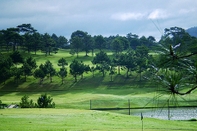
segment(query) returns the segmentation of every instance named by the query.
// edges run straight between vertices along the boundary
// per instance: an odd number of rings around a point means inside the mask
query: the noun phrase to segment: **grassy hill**
[[[0,99],[3,103],[10,104],[12,103],[19,104],[22,96],[27,95],[35,102],[40,95],[46,93],[51,96],[56,105],[56,109],[4,109],[0,110],[0,130],[18,131],[22,130],[35,131],[63,131],[68,130],[77,131],[88,130],[107,131],[105,130],[114,131],[122,130],[125,131],[129,130],[134,131],[141,131],[141,122],[140,117],[137,117],[126,115],[128,112],[122,114],[105,111],[98,111],[90,110],[90,99],[92,108],[101,108],[106,107],[110,108],[119,107],[128,107],[128,100],[130,100],[131,107],[157,106],[158,104],[165,105],[170,94],[162,94],[162,97],[157,97],[161,95],[158,91],[159,85],[156,85],[150,81],[142,80],[144,81],[139,81],[139,76],[135,73],[132,74],[129,79],[125,79],[125,73],[123,70],[120,75],[115,75],[112,83],[108,74],[104,77],[97,71],[94,78],[91,73],[85,74],[83,79],[79,79],[78,83],[74,83],[74,79],[71,75],[67,75],[65,84],[61,84],[61,79],[56,76],[51,84],[46,77],[43,84],[39,86],[39,81],[33,77],[28,77],[27,82],[21,80],[18,86],[12,79],[8,80],[5,85],[1,84],[0,87]],[[188,121],[170,121],[148,118],[144,118],[144,130],[148,131],[185,130],[192,131],[196,130],[197,126],[196,122]],[[59,53],[46,57],[42,52],[32,56],[36,59],[38,65],[48,60],[52,62],[57,71],[58,69],[57,62],[59,58],[65,57],[69,64],[77,56],[71,56],[66,50],[60,50]],[[177,101],[190,100],[196,100],[197,91],[193,93],[193,94],[181,97],[177,97]],[[82,60],[86,64],[91,64],[92,56],[85,57],[85,53],[80,53],[78,60]]]

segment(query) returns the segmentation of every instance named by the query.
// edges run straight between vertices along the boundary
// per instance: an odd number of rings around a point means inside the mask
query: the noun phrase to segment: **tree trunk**
[[[102,72],[104,78],[105,74],[105,71],[104,70]]]
[[[52,83],[52,77],[50,75],[50,83]]]
[[[27,76],[25,73],[25,81],[26,83]]]
[[[43,80],[43,78],[40,78],[40,86],[42,84]]]
[[[129,70],[129,69],[128,67],[127,71],[126,75],[127,73],[126,78],[130,77],[128,76]]]
[[[120,66],[118,66],[118,75],[120,75]]]
[[[94,71],[92,71],[93,75],[94,78]]]
[[[88,55],[88,51],[86,51],[86,56],[85,54],[86,58]]]
[[[64,84],[64,77],[62,77],[62,84]]]
[[[75,82],[77,82],[77,76],[75,74],[74,79],[75,77]]]
[[[111,75],[111,83],[113,80],[113,75]]]
[[[92,49],[92,56],[94,56],[94,49]]]

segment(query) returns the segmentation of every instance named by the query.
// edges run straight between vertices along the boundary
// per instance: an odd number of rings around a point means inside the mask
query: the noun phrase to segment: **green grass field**
[[[3,131],[22,131],[20,130],[27,131],[87,131],[85,130],[92,131],[121,131],[119,130],[126,131],[141,131],[142,123],[139,117],[134,117],[132,116],[113,113],[96,111],[85,110],[71,109],[7,109],[1,110],[0,117],[0,130]],[[186,121],[170,121],[160,120],[148,118],[144,118],[143,121],[144,127],[144,131],[195,131],[197,127],[196,122]]]
[[[35,103],[40,95],[46,93],[51,96],[56,105],[56,109],[40,109],[36,108],[30,109],[0,109],[0,131],[58,131],[111,131],[141,131],[142,123],[139,117],[130,116],[125,113],[117,113],[106,111],[100,111],[90,110],[90,100],[92,100],[92,108],[101,107],[106,107],[110,108],[117,107],[126,107],[129,99],[132,107],[142,107],[149,103],[147,106],[156,106],[155,102],[165,103],[170,96],[165,93],[162,97],[154,99],[158,94],[157,89],[158,85],[147,81],[139,82],[139,78],[136,74],[132,75],[130,79],[125,79],[125,73],[123,70],[120,75],[114,75],[114,82],[110,82],[110,78],[107,74],[104,78],[98,71],[93,78],[91,73],[85,74],[83,79],[79,79],[78,83],[73,83],[74,79],[69,74],[66,79],[65,84],[61,85],[61,79],[57,77],[53,77],[53,83],[49,83],[49,79],[45,79],[43,85],[39,85],[38,80],[32,77],[28,77],[27,82],[21,81],[19,85],[16,85],[11,78],[5,85],[1,84],[0,87],[0,99],[3,103],[10,104],[19,104],[21,99],[24,95],[28,95]],[[144,131],[194,131],[197,129],[197,125],[196,121],[171,121],[148,118],[144,118],[143,121],[144,127]],[[37,60],[37,64],[44,63],[47,59],[53,62],[55,68],[58,70],[57,62],[59,58],[65,57],[69,64],[77,56],[72,56],[63,50],[62,50],[57,54],[45,57],[44,54],[39,53],[33,56]],[[194,91],[191,95],[181,97],[177,97],[177,101],[190,100],[196,100],[197,91]],[[84,57],[85,53],[80,53],[78,59],[83,61],[87,64],[91,64],[92,56]],[[96,103],[97,101],[101,101],[100,103]]]

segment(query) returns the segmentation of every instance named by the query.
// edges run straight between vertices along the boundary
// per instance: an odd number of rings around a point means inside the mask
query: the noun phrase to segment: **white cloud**
[[[157,9],[153,11],[148,15],[148,19],[164,19],[168,17],[169,16],[166,11],[165,11],[161,9]]]
[[[111,17],[112,19],[124,21],[131,20],[138,20],[143,18],[144,16],[144,14],[140,13],[116,13],[118,14],[113,14]]]

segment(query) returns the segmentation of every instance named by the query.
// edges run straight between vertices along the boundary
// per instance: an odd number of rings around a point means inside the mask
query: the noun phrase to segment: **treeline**
[[[112,50],[118,53],[129,48],[136,49],[137,46],[145,45],[149,47],[153,46],[156,42],[155,38],[152,36],[150,36],[146,38],[145,36],[139,37],[138,35],[130,33],[125,36],[118,36],[120,35],[115,36],[103,37],[102,35],[92,36],[86,32],[78,30],[74,32],[71,34],[71,38],[69,40],[63,36],[58,36],[55,34],[49,35],[51,34],[45,33],[46,34],[41,34],[30,24],[23,24],[13,28],[8,28],[5,30],[0,30],[0,45],[1,51],[16,51],[20,49],[21,49],[29,53],[32,52],[36,53],[39,49],[40,50],[47,55],[49,55],[52,53],[57,53],[59,47],[60,48],[66,48],[73,49],[69,52],[72,54],[77,54],[81,51],[85,51],[87,56],[89,52],[93,53],[95,49],[100,49],[98,50],[107,49]]]
[[[125,52],[118,55],[116,54],[112,56],[108,56],[106,52],[102,51],[98,52],[93,58],[92,56],[92,64],[87,65],[82,62],[84,61],[80,61],[76,59],[75,59],[70,63],[67,62],[66,58],[63,58],[59,59],[55,64],[53,61],[53,63],[49,60],[47,60],[43,63],[39,65],[36,64],[36,61],[31,55],[27,57],[24,57],[21,52],[17,51],[15,51],[6,55],[1,53],[0,52],[0,56],[2,59],[0,61],[0,74],[1,82],[5,82],[12,77],[17,85],[23,76],[25,82],[28,76],[34,76],[34,77],[39,79],[41,81],[38,83],[42,84],[45,78],[49,78],[51,84],[53,80],[52,77],[56,76],[60,77],[62,85],[64,81],[68,74],[68,70],[69,68],[69,72],[73,77],[76,83],[79,77],[83,78],[84,73],[92,72],[92,74],[93,78],[96,71],[97,71],[101,72],[103,77],[104,77],[108,72],[111,77],[111,81],[113,81],[113,77],[116,73],[117,71],[120,76],[120,72],[123,67],[126,71],[126,78],[128,78],[130,72],[134,71],[140,74],[145,71],[148,67],[152,59],[150,55],[148,53],[149,51],[147,47],[143,46],[139,46],[135,49],[137,50],[130,49]],[[54,68],[54,64],[58,65],[59,69]],[[69,67],[67,70],[67,66]]]
[[[9,52],[10,51],[24,50],[24,51],[29,53],[34,51],[35,55],[37,51],[40,50],[47,55],[49,55],[52,53],[57,53],[59,47],[60,48],[66,48],[66,47],[68,44],[68,40],[63,36],[59,36],[59,37],[55,34],[49,35],[48,33],[42,34],[41,34],[29,24],[23,24],[18,26],[14,28],[8,28],[5,30],[0,30],[0,44],[1,50]]]

